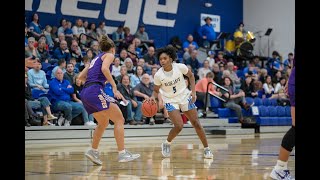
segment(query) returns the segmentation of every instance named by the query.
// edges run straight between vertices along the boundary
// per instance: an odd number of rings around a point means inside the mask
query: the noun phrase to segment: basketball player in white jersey
[[[159,60],[162,67],[158,70],[154,77],[154,89],[152,97],[149,99],[155,102],[155,98],[158,97],[158,93],[160,92],[162,96],[163,100],[165,104],[165,108],[168,110],[169,116],[174,126],[169,133],[166,141],[161,144],[163,157],[170,157],[171,151],[170,146],[173,139],[179,134],[183,127],[183,121],[180,112],[180,110],[185,114],[192,124],[195,129],[197,134],[201,141],[204,147],[204,157],[209,159],[213,158],[213,154],[208,146],[208,144],[204,130],[198,119],[196,107],[194,103],[196,100],[195,83],[195,79],[193,73],[189,70],[185,64],[182,64],[173,62],[176,58],[176,53],[173,47],[168,46],[158,50],[157,57]],[[183,74],[189,78],[192,92],[187,88],[185,80]]]

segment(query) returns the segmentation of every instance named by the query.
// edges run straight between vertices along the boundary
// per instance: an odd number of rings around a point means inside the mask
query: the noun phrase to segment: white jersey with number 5
[[[178,103],[182,100],[189,97],[190,93],[190,90],[188,89],[184,79],[183,75],[186,75],[188,71],[188,67],[184,64],[178,63],[172,63],[172,70],[169,72],[164,71],[163,67],[160,68],[156,73],[154,77],[154,84],[158,86],[160,86],[160,92],[165,103],[177,102]]]

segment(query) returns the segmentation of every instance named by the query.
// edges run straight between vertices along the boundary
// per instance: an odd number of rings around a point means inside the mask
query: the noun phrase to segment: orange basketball
[[[152,116],[156,115],[157,111],[157,105],[154,101],[150,101],[144,100],[146,101],[143,101],[141,110],[143,115],[146,117],[154,117]]]

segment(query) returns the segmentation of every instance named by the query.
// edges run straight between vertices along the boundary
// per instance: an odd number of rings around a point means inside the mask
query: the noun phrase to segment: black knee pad
[[[295,145],[295,128],[293,125],[285,135],[283,138],[281,146],[288,151],[289,151],[290,153]]]

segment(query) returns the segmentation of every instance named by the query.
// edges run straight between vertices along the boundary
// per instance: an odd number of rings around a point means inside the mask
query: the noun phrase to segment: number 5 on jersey
[[[173,92],[176,93],[176,86],[173,86]]]

